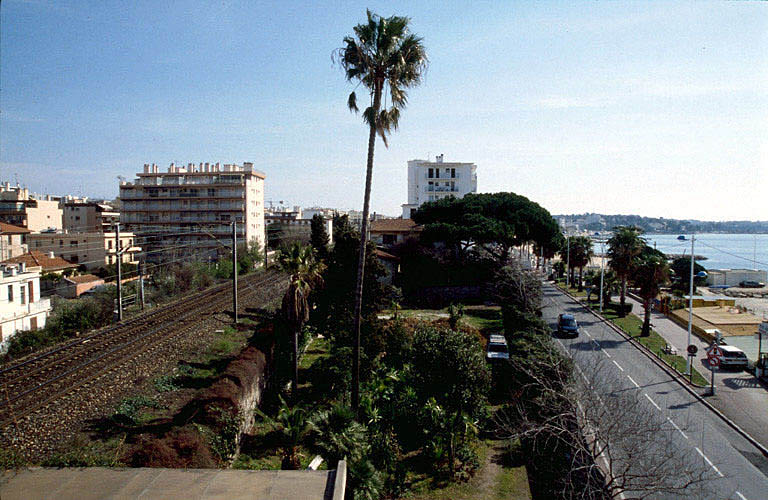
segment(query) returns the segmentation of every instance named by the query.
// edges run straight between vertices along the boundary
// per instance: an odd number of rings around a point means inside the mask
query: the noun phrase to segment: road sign
[[[720,359],[718,357],[712,356],[708,356],[708,360],[710,367],[718,367],[720,363]]]
[[[697,354],[698,348],[696,345],[690,345],[687,347],[687,351],[690,356],[693,356]]]

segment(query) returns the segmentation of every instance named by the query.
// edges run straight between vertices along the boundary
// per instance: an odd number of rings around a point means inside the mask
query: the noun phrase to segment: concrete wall
[[[720,269],[707,270],[708,275],[707,280],[707,285],[719,285],[738,286],[741,281],[756,281],[765,283],[768,279],[768,271],[762,270],[732,269]]]

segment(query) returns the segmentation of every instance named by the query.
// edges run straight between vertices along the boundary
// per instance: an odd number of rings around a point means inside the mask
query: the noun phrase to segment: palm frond
[[[347,104],[348,104],[348,108],[352,111],[356,113],[360,111],[359,110],[357,104],[357,99],[356,94],[354,91],[350,93]]]

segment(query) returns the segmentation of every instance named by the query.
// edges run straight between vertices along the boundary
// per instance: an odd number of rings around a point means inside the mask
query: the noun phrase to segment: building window
[[[26,303],[26,290],[24,286],[21,286],[20,289],[20,303],[23,305],[27,304]]]
[[[63,246],[63,240],[59,240],[59,245],[60,247]]]
[[[8,285],[8,301],[11,303],[13,303],[14,299],[13,289],[13,285]]]
[[[428,178],[433,178],[434,176],[434,172],[433,168],[429,168],[428,171]]]
[[[382,241],[384,245],[392,245],[396,243],[396,235],[390,234],[383,234],[382,237]]]
[[[455,168],[451,168],[451,178],[455,178],[456,176],[456,170]]]
[[[71,240],[70,242],[70,246],[78,246],[78,244],[77,240]]]
[[[112,250],[113,248],[113,242],[112,240],[108,240],[108,250]]]

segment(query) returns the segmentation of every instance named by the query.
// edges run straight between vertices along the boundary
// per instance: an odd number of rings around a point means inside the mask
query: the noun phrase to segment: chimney
[[[145,173],[149,173],[149,164],[145,163],[144,165],[143,172]]]
[[[441,154],[436,156],[436,163],[443,163],[444,154]]]
[[[54,251],[50,251],[49,254],[49,258],[54,258],[55,256]]]

